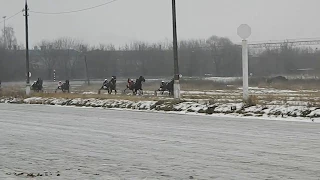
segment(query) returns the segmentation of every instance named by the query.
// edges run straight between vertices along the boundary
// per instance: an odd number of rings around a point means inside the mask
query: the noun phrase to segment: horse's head
[[[166,85],[167,86],[169,87],[167,88],[173,87],[174,81],[174,79],[173,79],[170,81],[165,83]]]
[[[111,78],[110,82],[108,82],[114,85],[116,84],[116,79],[115,78]]]
[[[140,76],[139,79],[141,82],[145,82],[145,78],[142,76]]]

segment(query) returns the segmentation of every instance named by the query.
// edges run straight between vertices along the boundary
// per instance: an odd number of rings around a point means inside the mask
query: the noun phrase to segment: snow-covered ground
[[[61,98],[54,98],[33,97],[24,99],[14,98],[8,98],[0,99],[0,103],[25,104],[32,104],[55,105],[68,106],[87,107],[112,108],[132,110],[157,111],[161,111],[188,114],[204,114],[208,115],[217,114],[226,114],[236,116],[251,117],[258,117],[271,118],[278,117],[287,119],[288,118],[298,118],[302,121],[315,122],[320,122],[319,118],[320,116],[320,108],[304,105],[261,105],[247,106],[242,103],[226,103],[212,102],[204,100],[190,101],[177,101],[165,99],[156,101],[152,100],[145,100],[135,101],[115,99],[100,99],[90,98],[86,99],[80,98],[69,99]]]
[[[60,106],[24,105],[0,104],[0,179],[18,179],[35,176],[46,176],[38,179],[130,179],[134,180],[149,179],[242,179],[250,180],[263,179],[289,179],[318,180],[320,176],[320,149],[319,132],[320,124],[316,123],[288,122],[280,121],[262,121],[255,118],[245,119],[226,117],[198,116],[183,116],[176,114],[105,110],[98,108],[67,108]]]

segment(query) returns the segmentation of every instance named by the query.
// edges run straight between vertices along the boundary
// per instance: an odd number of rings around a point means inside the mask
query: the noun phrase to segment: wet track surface
[[[34,105],[20,105],[0,104],[0,179],[13,179],[26,177],[26,174],[18,175],[18,173],[32,173],[44,175],[38,178],[55,179],[194,179],[279,179],[320,180],[320,123],[315,123],[276,121],[248,119],[180,115],[172,114],[108,110],[100,109]]]

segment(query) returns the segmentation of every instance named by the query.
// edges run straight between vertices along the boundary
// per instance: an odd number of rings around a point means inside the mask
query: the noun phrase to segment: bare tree
[[[231,63],[235,61],[237,56],[237,50],[231,40],[224,37],[212,36],[206,41],[210,48],[213,61],[216,72],[216,75],[220,76],[224,74],[222,71],[226,71],[227,69],[225,68],[230,68],[232,67]]]
[[[33,64],[37,64],[41,67],[42,65],[45,68],[47,73],[46,78],[51,79],[52,79],[53,70],[55,69],[55,65],[57,64],[58,60],[58,52],[56,48],[55,50],[54,43],[55,42],[49,41],[44,40],[39,43],[40,50],[35,54],[37,55],[32,61]]]
[[[1,44],[4,44],[4,42],[6,43],[6,47],[9,49],[11,49],[15,46],[17,45],[17,40],[15,34],[14,28],[9,26],[8,26],[4,29],[2,29],[2,36],[0,40]],[[5,36],[5,37],[3,36],[4,34]]]
[[[81,56],[83,57],[82,51],[83,45],[82,41],[75,39],[67,37],[63,37],[54,41],[54,45],[55,49],[59,51],[59,60],[60,64],[64,67],[64,71],[65,77],[66,79],[70,79],[74,72],[77,64],[83,58],[79,57],[81,58],[78,57]]]

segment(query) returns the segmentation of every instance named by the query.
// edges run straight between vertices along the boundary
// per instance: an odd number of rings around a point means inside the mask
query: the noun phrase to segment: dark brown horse
[[[162,95],[163,95],[165,91],[168,91],[169,92],[169,96],[172,96],[173,94],[174,86],[174,82],[173,78],[170,82],[166,82],[162,81],[160,85],[160,88],[159,89],[155,91],[155,95],[157,95],[157,92],[160,91]]]
[[[143,94],[142,83],[143,82],[145,82],[145,78],[142,76],[141,76],[137,79],[136,80],[136,81],[132,83],[129,82],[131,80],[129,79],[128,78],[128,84],[126,88],[123,92],[125,93],[127,89],[131,90],[134,95],[136,95],[138,91],[141,93],[138,93],[142,95]]]

